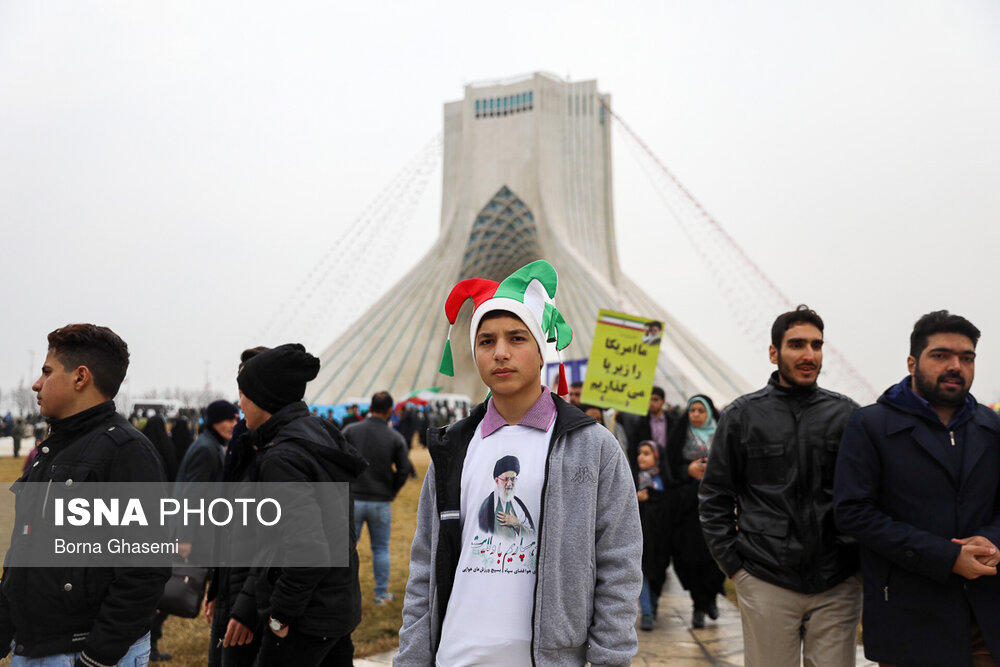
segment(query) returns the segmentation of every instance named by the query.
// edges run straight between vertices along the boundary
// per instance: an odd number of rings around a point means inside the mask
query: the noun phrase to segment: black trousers
[[[297,632],[293,628],[285,638],[279,638],[269,630],[265,628],[256,667],[351,667],[353,663],[354,646],[349,634],[339,638],[312,636]]]
[[[157,650],[157,643],[162,638],[163,632],[163,626],[169,614],[157,610],[152,618],[150,626],[151,649]]]

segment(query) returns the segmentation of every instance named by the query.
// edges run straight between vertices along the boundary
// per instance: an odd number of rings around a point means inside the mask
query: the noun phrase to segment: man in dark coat
[[[5,567],[0,592],[0,658],[14,648],[13,665],[35,664],[33,659],[50,658],[45,664],[99,665],[144,664],[150,654],[149,623],[171,571],[166,567],[52,567]],[[17,483],[134,482],[165,482],[163,463],[151,443],[116,412],[113,400],[127,371],[129,356],[127,344],[110,329],[90,324],[72,324],[49,333],[49,347],[40,378],[33,385],[41,411],[52,431],[38,451],[37,458]],[[21,528],[31,523],[30,508],[16,506],[17,525],[13,531],[8,559],[44,531],[33,534]]]
[[[225,451],[238,421],[238,410],[234,404],[225,400],[211,402],[205,409],[205,428],[186,452],[181,462],[177,475],[177,482],[213,482],[222,480]]]
[[[840,448],[834,487],[835,517],[840,528],[860,541],[864,584],[864,653],[870,660],[900,665],[995,665],[993,658],[1000,656],[1000,580],[996,578],[1000,539],[1000,417],[970,396],[979,330],[966,319],[940,310],[919,318],[910,337],[909,375],[885,392],[875,404],[857,411],[848,422]]]
[[[250,667],[255,663],[260,643],[256,604],[252,598],[244,599],[244,604],[239,610],[233,611],[236,601],[250,572],[250,567],[220,566],[214,569],[206,596],[205,616],[211,626],[208,667]],[[222,474],[222,482],[246,482],[252,478],[256,452],[244,419],[240,419],[232,429],[230,443],[226,448]],[[231,562],[233,549],[240,549],[230,541],[227,529],[216,534],[216,549],[220,562]],[[247,361],[269,348],[259,346],[244,350],[241,354],[238,370],[242,370]]]
[[[223,477],[223,467],[226,449],[238,420],[238,410],[232,402],[219,400],[209,404],[205,411],[205,428],[187,451],[179,466],[175,487],[175,495],[182,497],[188,495],[184,490],[187,484],[203,484],[221,482]],[[209,562],[213,539],[212,526],[189,525],[179,527],[177,536],[180,541],[180,555],[186,558],[193,556],[193,562]]]
[[[239,374],[240,402],[257,453],[256,482],[355,482],[367,465],[334,425],[311,415],[302,399],[306,384],[317,376],[321,362],[298,344],[287,344],[262,352],[248,360]],[[341,527],[351,537],[348,545],[349,565],[345,567],[282,567],[273,563],[267,568],[253,568],[234,607],[235,615],[249,597],[255,602],[260,619],[264,620],[258,666],[293,665],[302,667],[352,665],[353,649],[350,634],[360,621],[361,610],[356,539],[351,525]],[[307,530],[293,529],[284,534],[277,548],[292,552],[324,538]],[[322,506],[316,506],[314,515],[324,514]],[[327,541],[335,539],[327,533]]]
[[[380,605],[392,601],[396,598],[388,589],[391,565],[389,548],[391,535],[392,513],[391,504],[407,479],[411,468],[407,454],[407,444],[402,436],[390,427],[388,421],[393,409],[393,398],[386,390],[373,394],[368,417],[364,421],[351,424],[343,430],[343,435],[369,464],[352,488],[355,534],[360,537],[363,524],[367,522],[372,552],[372,566],[375,583],[374,602]]]
[[[669,435],[676,421],[668,409],[666,401],[665,392],[662,387],[654,386],[651,391],[649,403],[649,410],[646,416],[631,420],[627,455],[633,474],[637,474],[636,462],[638,451],[638,443],[648,440],[656,442],[659,447],[659,459],[666,460],[666,446]]]

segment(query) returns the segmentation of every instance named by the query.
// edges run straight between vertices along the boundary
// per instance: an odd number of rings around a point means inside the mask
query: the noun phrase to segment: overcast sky
[[[995,306],[1000,167],[1000,2],[983,1],[779,2],[419,3],[0,1],[0,281],[4,319],[0,332],[0,390],[31,382],[42,362],[47,332],[74,320],[104,323],[119,332],[132,348],[129,392],[169,387],[232,389],[239,350],[266,340],[285,302],[325,264],[350,277],[358,260],[343,256],[349,240],[365,233],[372,262],[387,267],[380,280],[338,284],[336,288],[372,301],[423,254],[439,225],[440,172],[401,235],[380,239],[356,226],[393,177],[441,130],[442,104],[462,97],[464,84],[544,70],[573,80],[596,79],[616,110],[790,300],[814,306],[827,321],[827,338],[878,391],[904,375],[909,330],[919,314],[944,307],[967,316],[983,330],[975,392],[982,402],[1000,400],[1000,308]],[[674,222],[621,136],[615,132],[615,208],[619,252],[626,271],[755,386],[767,379],[766,335],[741,332],[714,276]],[[345,324],[322,320],[307,332],[279,331],[320,349]]]

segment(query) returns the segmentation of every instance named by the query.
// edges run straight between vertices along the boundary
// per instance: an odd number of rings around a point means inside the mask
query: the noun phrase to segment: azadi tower
[[[574,331],[573,343],[562,354],[569,360],[588,357],[598,312],[602,308],[661,320],[665,323],[655,382],[666,389],[670,403],[680,403],[693,393],[706,392],[722,405],[749,389],[744,380],[620,270],[612,203],[611,120],[602,103],[610,108],[610,96],[597,91],[596,81],[568,82],[538,73],[508,83],[466,86],[464,99],[444,105],[444,161],[440,235],[432,248],[411,271],[322,353],[322,371],[309,386],[308,401],[331,405],[386,389],[399,398],[418,388],[436,386],[480,400],[487,393],[474,368],[467,334],[473,303],[465,303],[452,334],[455,378],[439,375],[438,368],[448,329],[443,304],[454,284],[471,276],[499,281],[528,262],[544,257],[560,275],[556,304]]]

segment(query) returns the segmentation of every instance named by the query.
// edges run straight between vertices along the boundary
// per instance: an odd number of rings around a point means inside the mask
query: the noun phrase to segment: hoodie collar
[[[344,481],[345,477],[353,480],[368,467],[367,463],[334,425],[310,414],[308,406],[300,401],[284,406],[255,431],[250,431],[252,445],[256,448],[268,449],[280,443],[293,442],[310,453],[319,465],[325,469],[335,481]]]
[[[886,390],[878,400],[879,403],[889,405],[907,413],[915,415],[934,424],[941,424],[941,420],[933,406],[925,399],[914,392],[912,388],[912,377],[908,374],[897,384]],[[950,430],[956,428],[972,418],[975,411],[976,401],[972,395],[968,394],[962,406],[955,412],[950,423],[945,426]]]
[[[265,444],[271,441],[285,425],[298,418],[310,415],[308,407],[303,401],[297,401],[283,407],[276,412],[263,424],[257,430],[257,434],[260,443]]]

